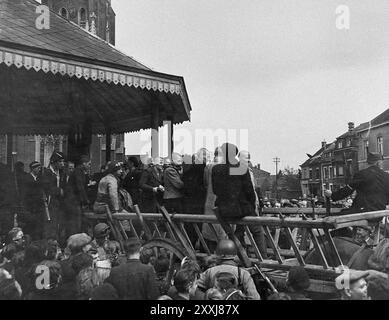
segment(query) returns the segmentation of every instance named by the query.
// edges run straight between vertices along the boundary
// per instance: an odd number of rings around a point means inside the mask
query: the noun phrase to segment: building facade
[[[42,4],[46,5],[53,11],[66,19],[75,23],[81,27],[115,46],[115,23],[116,15],[111,5],[111,0],[42,0]]]
[[[360,139],[359,134],[352,121],[348,125],[348,131],[336,138],[335,141],[329,144],[322,142],[322,147],[309,159],[301,165],[302,176],[301,179],[301,187],[303,195],[323,196],[326,189],[336,191],[348,184],[355,173],[359,170],[358,151],[359,141]]]
[[[331,144],[322,143],[322,147],[317,152],[301,165],[302,176],[301,179],[301,187],[303,195],[313,195],[322,196],[325,189],[336,191],[348,184],[356,172],[367,167],[367,152],[377,152],[382,154],[384,159],[383,164],[383,169],[389,173],[389,108],[382,113],[370,121],[363,123],[356,128],[353,122],[348,123],[348,131],[340,136]]]
[[[367,152],[377,152],[382,154],[384,158],[383,165],[383,169],[389,173],[389,109],[388,109],[382,113],[372,120],[368,122],[362,124],[356,128],[358,135],[358,161],[359,169],[363,169],[367,167]]]

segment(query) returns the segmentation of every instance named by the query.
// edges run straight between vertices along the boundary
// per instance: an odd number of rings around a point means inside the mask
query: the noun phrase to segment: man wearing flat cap
[[[369,275],[369,271],[362,271],[352,270],[346,269],[342,274],[335,279],[335,283],[336,287],[339,291],[342,300],[369,300],[367,288],[367,283],[366,279]]]
[[[350,183],[338,191],[334,192],[327,190],[325,191],[325,195],[335,201],[343,199],[351,195],[355,190],[357,194],[351,207],[342,211],[342,214],[349,214],[381,210],[385,210],[389,199],[389,175],[381,169],[383,157],[380,153],[373,153],[369,152],[367,159],[368,166],[367,168],[356,173]]]
[[[64,192],[63,190],[64,186],[63,171],[65,164],[65,157],[63,153],[55,150],[50,158],[50,163],[48,167],[43,169],[42,174],[42,185],[45,195],[45,206],[47,206],[47,210],[45,210],[44,225],[44,238],[49,239],[49,238],[58,240],[62,243],[64,243],[66,239],[61,235],[63,216],[62,204]]]
[[[90,158],[86,155],[81,157],[78,165],[75,169],[70,175],[68,180],[66,184],[64,196],[64,206],[66,213],[66,237],[81,231],[82,215],[82,209],[86,208],[89,204],[89,200],[87,194],[87,184],[86,177],[89,172],[90,166]]]
[[[31,236],[33,240],[38,240],[43,238],[44,210],[44,195],[42,186],[41,181],[41,165],[38,161],[34,161],[29,165],[30,169],[30,173],[26,176],[25,180],[24,191],[25,189],[24,198],[24,204],[28,211],[28,217],[26,217],[26,225],[24,228],[25,232]]]

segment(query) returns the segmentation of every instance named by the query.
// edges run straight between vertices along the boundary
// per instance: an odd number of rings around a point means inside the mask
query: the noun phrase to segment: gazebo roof
[[[160,121],[171,119],[175,124],[190,120],[191,109],[183,77],[156,72],[124,54],[108,43],[51,11],[49,29],[39,30],[36,26],[36,19],[40,16],[36,9],[40,4],[32,0],[1,0],[0,7],[0,84],[2,89],[0,93],[0,110],[2,114],[0,121],[0,133],[29,134],[58,134],[67,133],[70,127],[88,123],[94,133],[103,133],[108,126],[114,134],[151,128],[152,109],[158,109]]]

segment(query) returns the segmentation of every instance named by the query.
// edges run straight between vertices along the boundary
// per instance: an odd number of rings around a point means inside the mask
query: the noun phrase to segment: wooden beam
[[[152,107],[151,122],[151,152],[152,158],[155,158],[159,156],[159,108],[157,105],[153,105]]]
[[[111,130],[108,126],[106,129],[106,162],[107,164],[110,160],[111,162]]]

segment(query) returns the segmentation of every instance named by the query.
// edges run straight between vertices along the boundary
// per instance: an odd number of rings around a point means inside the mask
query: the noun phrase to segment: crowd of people
[[[97,173],[90,175],[90,158],[82,155],[76,164],[66,160],[63,153],[56,151],[51,155],[49,167],[43,168],[36,160],[29,165],[30,173],[24,172],[22,163],[16,163],[14,176],[19,201],[25,209],[23,214],[15,217],[15,226],[7,235],[0,252],[0,299],[70,299],[187,300],[244,300],[248,299],[293,300],[309,299],[306,290],[312,285],[304,267],[294,267],[289,271],[286,284],[278,283],[279,292],[269,292],[273,287],[256,274],[252,275],[240,265],[235,244],[220,225],[214,225],[213,231],[208,224],[200,225],[207,246],[215,255],[200,261],[186,258],[181,262],[172,259],[167,252],[144,249],[141,240],[128,233],[129,239],[120,244],[112,238],[110,227],[101,221],[92,224],[81,213],[93,210],[97,215],[109,212],[113,215],[133,210],[136,203],[144,213],[157,213],[161,204],[171,213],[214,215],[216,207],[218,219],[237,219],[247,216],[259,216],[261,209],[260,195],[255,186],[249,151],[238,151],[236,146],[226,143],[216,149],[212,159],[207,149],[202,149],[189,159],[175,153],[168,159],[153,158],[144,163],[131,156],[124,164],[114,161],[108,163]],[[348,273],[348,285],[339,288],[339,298],[355,300],[389,298],[389,281],[386,273],[368,271],[363,273]],[[267,258],[266,241],[263,227],[255,224],[247,226],[263,258]],[[233,232],[245,249],[246,244],[244,227],[238,224]],[[188,238],[197,249],[199,242],[194,226],[187,225]],[[361,234],[364,244],[367,238]],[[338,278],[335,283],[345,282]]]
[[[116,241],[110,239],[110,228],[104,223],[99,223],[94,228],[93,238],[84,233],[76,234],[69,237],[66,248],[62,249],[56,240],[48,240],[30,241],[19,227],[14,228],[9,232],[6,246],[2,249],[0,257],[0,300],[201,300],[205,301],[216,300],[311,300],[308,290],[312,283],[307,271],[301,266],[291,267],[284,282],[274,282],[274,291],[256,274],[252,274],[241,266],[234,241],[221,239],[216,246],[215,255],[196,260],[185,257],[182,261],[172,260],[167,251],[160,250],[157,256],[154,251],[142,248],[142,241],[137,238],[130,238],[124,241],[124,253]],[[339,291],[336,299],[347,300],[389,300],[389,281],[388,274],[372,270],[364,271],[345,270],[333,283]]]

